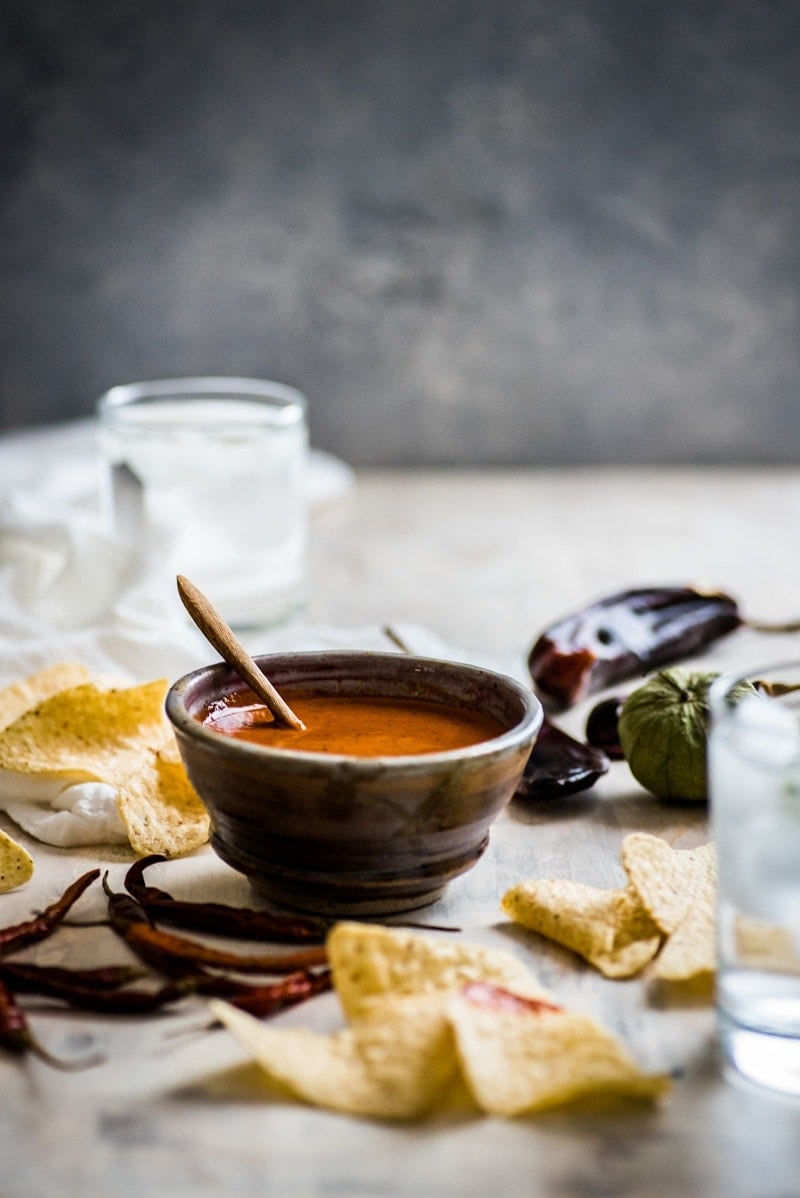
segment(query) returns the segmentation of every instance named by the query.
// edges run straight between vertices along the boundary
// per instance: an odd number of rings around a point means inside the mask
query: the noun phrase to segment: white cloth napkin
[[[155,575],[144,558],[108,531],[100,515],[100,470],[94,422],[85,422],[15,434],[0,441],[0,684],[55,661],[73,658],[94,669],[134,681],[166,675],[176,677],[208,659],[209,650],[185,618],[171,580]],[[342,461],[312,449],[309,473],[309,499],[312,512],[344,496],[354,485],[353,473]]]
[[[171,580],[153,574],[146,561],[102,527],[97,499],[99,479],[93,425],[85,423],[15,435],[0,442],[0,687],[56,662],[79,661],[103,681],[131,684],[161,677],[175,678],[216,658],[183,611]],[[0,773],[0,808],[35,838],[60,846],[126,843],[113,787],[95,783],[69,785]],[[250,652],[351,648],[391,651],[396,648],[379,626],[345,629],[294,623],[278,629],[256,631],[242,638]],[[517,660],[497,661],[449,644],[424,628],[404,624],[396,630],[411,651],[424,656],[470,661],[521,677],[522,665]],[[312,451],[310,467],[310,500],[312,511],[343,497],[354,484],[349,467],[328,455]]]
[[[0,687],[57,662],[72,661],[84,664],[99,680],[125,685],[165,676],[174,679],[214,658],[210,649],[185,616],[171,581],[155,574],[143,556],[109,532],[100,515],[100,465],[95,445],[96,429],[91,422],[15,434],[0,441]],[[102,783],[72,784],[0,771],[0,808],[31,835],[56,846],[127,842],[118,810],[116,788]],[[352,471],[339,460],[312,450],[309,475],[311,512],[339,498],[353,486]]]

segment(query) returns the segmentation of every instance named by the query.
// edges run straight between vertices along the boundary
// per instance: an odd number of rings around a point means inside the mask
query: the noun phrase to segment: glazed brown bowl
[[[478,667],[394,653],[328,651],[276,654],[255,659],[279,691],[428,700],[486,712],[505,730],[495,738],[460,749],[411,756],[363,758],[272,748],[233,738],[200,722],[208,704],[245,687],[236,674],[222,663],[204,667],[181,678],[169,690],[166,706],[189,777],[212,818],[211,844],[221,858],[242,873],[272,902],[298,910],[331,915],[377,915],[408,910],[435,901],[450,880],[470,868],[487,848],[490,826],[515,792],[542,721],[542,707],[532,693],[511,678]]]

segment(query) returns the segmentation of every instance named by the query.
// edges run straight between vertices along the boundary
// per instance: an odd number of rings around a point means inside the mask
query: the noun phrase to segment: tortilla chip
[[[28,710],[51,696],[90,681],[90,675],[84,666],[74,663],[58,663],[21,680],[0,689],[0,729],[6,728]]]
[[[664,839],[644,833],[632,833],[624,839],[621,852],[623,866],[644,907],[658,927],[667,934],[674,932],[686,917],[689,908],[695,900],[713,903],[716,890],[716,849],[712,843],[690,850],[674,850]]]
[[[34,862],[27,850],[0,829],[0,894],[9,892],[25,884],[33,876]]]
[[[387,996],[426,995],[451,991],[470,981],[484,980],[493,981],[517,993],[534,997],[546,997],[547,993],[533,973],[516,957],[510,953],[452,939],[383,926],[343,922],[334,926],[326,939],[334,985],[345,1013],[350,1018],[357,1018],[369,1010],[375,1001]]]
[[[424,1116],[443,1094],[456,1073],[457,1063],[451,1028],[442,1007],[423,998],[413,997],[383,1003],[353,1026],[328,1036],[305,1029],[273,1028],[226,1003],[214,1000],[210,1005],[215,1017],[229,1028],[273,1083],[308,1103],[351,1114],[390,1119],[415,1119]]]
[[[43,773],[72,781],[93,780],[115,783],[135,771],[144,745],[157,750],[171,738],[171,730],[162,713],[167,681],[159,680],[142,686],[103,691],[90,682],[55,694],[21,716],[0,734],[0,768],[27,773]]]
[[[461,1067],[478,1105],[489,1114],[507,1117],[536,1112],[582,1098],[610,1096],[643,1099],[654,1099],[666,1091],[670,1081],[662,1075],[646,1075],[613,1035],[589,1017],[506,996],[495,987],[469,986],[451,1001],[449,1010]]]
[[[208,840],[210,820],[207,812],[190,782],[181,761],[171,760],[170,745],[155,753],[149,751],[136,772],[119,783],[119,809],[133,850],[141,855],[157,853],[172,857],[187,853],[201,846]]]
[[[134,849],[140,853],[163,853],[172,856],[193,850],[208,839],[209,819],[180,762],[172,731],[163,711],[167,680],[159,680],[127,689],[102,690],[89,683],[52,695],[0,732],[0,768],[64,779],[67,784],[85,781],[101,781],[117,787],[120,812]]]
[[[714,974],[716,970],[716,946],[714,896],[698,898],[688,909],[684,918],[667,940],[663,949],[656,962],[655,976],[670,981],[687,981],[701,976]]]
[[[734,945],[737,959],[739,963],[750,968],[800,974],[800,947],[789,929],[773,923],[741,914],[736,917],[734,935]]]
[[[661,934],[643,907],[633,887],[615,890],[604,890],[569,880],[541,879],[520,884],[507,892],[501,902],[502,909],[511,919],[581,955],[606,976],[616,978],[633,976],[652,960],[661,945]]]

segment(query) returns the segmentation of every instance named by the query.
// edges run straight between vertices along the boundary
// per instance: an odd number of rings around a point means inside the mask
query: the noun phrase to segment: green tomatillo
[[[659,672],[628,696],[621,708],[618,726],[620,740],[625,758],[636,780],[658,798],[702,802],[708,799],[706,758],[709,723],[708,689],[719,674],[674,668]],[[740,698],[758,692],[752,684],[743,681],[731,694]]]

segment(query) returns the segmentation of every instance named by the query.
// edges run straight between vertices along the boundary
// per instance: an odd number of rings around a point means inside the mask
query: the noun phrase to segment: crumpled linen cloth
[[[100,511],[101,468],[93,422],[24,432],[0,439],[0,687],[57,662],[79,661],[100,681],[124,686],[160,677],[174,679],[215,657],[185,615],[172,582],[154,572],[143,555],[108,531]],[[65,785],[63,781],[0,772],[0,809],[32,836],[60,847],[88,844],[124,844],[127,839],[117,808],[115,788],[99,782]],[[352,472],[338,460],[312,450],[309,475],[311,511],[341,497],[353,484]]]
[[[0,440],[0,687],[57,662],[80,661],[101,681],[125,686],[161,677],[174,678],[217,658],[183,611],[172,580],[155,574],[143,558],[105,529],[99,513],[99,467],[91,422],[15,435]],[[61,847],[89,844],[125,844],[126,838],[113,787],[91,782],[71,786],[40,779],[23,784],[18,776],[0,771],[0,809],[33,837]],[[391,651],[396,648],[379,627],[345,629],[293,623],[276,629],[256,631],[242,638],[250,652],[352,648]],[[311,512],[343,497],[353,486],[352,472],[339,460],[312,450],[310,469]],[[519,675],[517,663],[493,661],[448,644],[426,629],[404,624],[396,629],[410,649],[419,655],[470,661]]]

